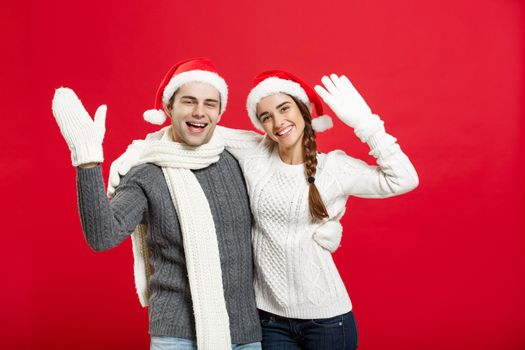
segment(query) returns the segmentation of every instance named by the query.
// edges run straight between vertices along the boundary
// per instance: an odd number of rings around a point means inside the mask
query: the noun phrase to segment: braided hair
[[[290,95],[290,96],[298,107],[303,117],[305,124],[303,139],[303,151],[305,174],[309,184],[309,192],[308,197],[310,214],[313,219],[318,220],[322,220],[328,217],[329,215],[318,190],[315,184],[315,178],[317,167],[317,146],[315,134],[312,125],[312,120],[311,115],[306,105],[295,97]]]

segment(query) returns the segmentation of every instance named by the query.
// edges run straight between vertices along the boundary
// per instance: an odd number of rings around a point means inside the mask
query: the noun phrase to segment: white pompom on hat
[[[268,70],[261,73],[255,77],[253,87],[248,96],[246,105],[249,116],[254,126],[259,130],[264,131],[262,126],[256,114],[257,105],[262,98],[278,93],[284,93],[295,97],[305,104],[312,113],[311,102],[314,106],[318,118],[312,118],[312,127],[315,131],[320,132],[330,129],[333,125],[332,120],[329,116],[323,114],[323,106],[321,101],[314,89],[313,89],[301,79],[291,73],[281,70]]]
[[[200,82],[209,84],[217,89],[220,95],[220,115],[222,115],[226,108],[228,96],[228,88],[224,79],[219,75],[213,62],[207,58],[193,58],[178,62],[168,70],[157,91],[155,102],[155,109],[145,111],[143,115],[144,119],[148,122],[159,125],[163,124],[168,116],[166,114],[163,107],[167,105],[175,92],[183,85],[190,82]]]

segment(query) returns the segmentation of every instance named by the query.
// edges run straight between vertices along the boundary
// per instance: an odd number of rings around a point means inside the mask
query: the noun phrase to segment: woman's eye
[[[289,106],[283,106],[280,111],[283,112],[287,111],[289,108]]]
[[[261,118],[261,122],[263,122],[263,123],[269,120],[270,118],[270,116],[269,115],[265,115]]]

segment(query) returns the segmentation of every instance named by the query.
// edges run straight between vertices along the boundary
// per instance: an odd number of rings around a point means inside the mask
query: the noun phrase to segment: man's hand
[[[80,164],[79,167],[85,169],[96,167],[99,163],[92,162],[90,163]]]
[[[99,163],[103,161],[103,157],[102,144],[105,132],[105,120],[107,107],[104,105],[99,106],[95,114],[94,121],[89,115],[74,91],[68,88],[60,88],[56,90],[52,103],[52,111],[58,125],[63,136],[66,141],[71,152],[72,164],[76,166],[89,163]]]

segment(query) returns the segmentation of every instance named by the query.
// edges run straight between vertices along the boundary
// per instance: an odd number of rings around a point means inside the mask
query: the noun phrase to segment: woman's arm
[[[345,76],[339,77],[333,74],[330,78],[323,77],[324,88],[319,86],[314,87],[317,92],[343,122],[354,129],[356,136],[363,142],[367,142],[371,149],[369,154],[377,158],[377,166],[371,166],[362,161],[348,156],[343,151],[334,151],[329,154],[329,162],[334,165],[335,169],[332,173],[342,185],[343,194],[369,198],[384,198],[408,192],[418,186],[419,181],[415,168],[396,142],[395,138],[385,132],[383,123],[378,116],[373,114],[365,101]]]
[[[217,126],[214,132],[218,134],[223,139],[226,150],[236,157],[239,161],[252,154],[257,151],[261,147],[263,147],[262,143],[265,138],[264,136],[256,132],[247,130],[234,129],[221,126]]]
[[[399,195],[410,191],[417,187],[419,183],[417,172],[409,159],[404,153],[396,142],[395,138],[385,132],[384,128],[382,127],[366,140],[371,149],[369,154],[375,157],[377,161],[377,166],[372,166],[367,164],[363,161],[347,156],[343,151],[337,151],[331,152],[328,156],[333,170],[332,174],[338,181],[341,185],[343,194],[366,198],[384,198]]]
[[[260,149],[265,149],[265,138],[264,136],[252,131],[233,129],[220,126],[216,126],[214,133],[214,137],[220,138],[224,143],[225,149],[229,151],[235,158],[240,161],[246,157],[255,153]],[[157,131],[146,135],[145,140],[135,140],[128,146],[127,150],[112,163],[110,169],[110,174],[108,182],[108,188],[107,192],[109,196],[112,196],[115,190],[120,184],[121,176],[125,176],[131,168],[139,163],[140,157],[144,149],[147,145],[147,141],[158,141],[163,137],[164,133],[168,132],[169,127],[165,127]]]

